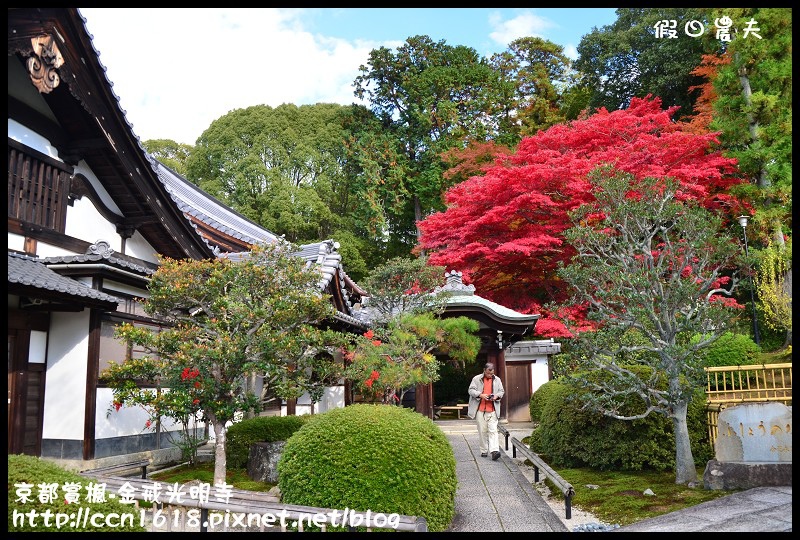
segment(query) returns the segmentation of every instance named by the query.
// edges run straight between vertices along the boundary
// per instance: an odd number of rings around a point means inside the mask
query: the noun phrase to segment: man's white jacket
[[[473,378],[470,384],[468,392],[470,397],[469,401],[467,414],[469,418],[474,419],[478,409],[481,400],[479,396],[483,393],[484,383],[484,375],[481,373]],[[500,379],[498,376],[493,376],[492,387],[492,393],[497,397],[502,398],[504,395],[504,388]],[[500,408],[501,402],[499,399],[493,402],[495,413],[499,420],[500,416]]]

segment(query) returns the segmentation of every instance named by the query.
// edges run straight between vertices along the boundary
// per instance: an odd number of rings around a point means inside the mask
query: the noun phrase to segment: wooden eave
[[[8,13],[8,61],[25,62],[33,53],[31,38],[42,35],[52,35],[65,62],[57,70],[61,83],[50,92],[41,94],[57,119],[57,124],[18,101],[9,99],[9,118],[18,115],[28,118],[26,124],[36,126],[59,150],[60,157],[73,165],[83,158],[125,215],[124,223],[117,223],[121,227],[134,228],[161,254],[178,259],[188,258],[197,259],[214,257],[213,251],[180,212],[159,180],[153,166],[126,119],[85,26],[85,21],[76,8],[9,8]]]

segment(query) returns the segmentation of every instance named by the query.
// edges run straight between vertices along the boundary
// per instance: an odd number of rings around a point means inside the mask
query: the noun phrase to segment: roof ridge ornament
[[[98,240],[87,248],[86,253],[88,255],[99,255],[104,258],[110,258],[114,254],[114,250],[110,246],[110,242],[103,240]]]
[[[450,272],[445,272],[446,284],[442,287],[436,287],[434,292],[448,292],[454,295],[474,295],[475,287],[473,284],[467,285],[464,284],[462,279],[463,273],[455,270],[448,271]]]

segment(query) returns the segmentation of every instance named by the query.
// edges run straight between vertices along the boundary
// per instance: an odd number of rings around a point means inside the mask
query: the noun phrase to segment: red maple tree
[[[566,124],[560,124],[522,140],[513,155],[498,155],[493,166],[485,168],[485,175],[472,177],[448,190],[445,195],[446,210],[431,215],[420,222],[421,238],[416,250],[429,254],[429,263],[461,271],[467,281],[473,283],[481,296],[523,313],[540,313],[535,334],[544,337],[564,337],[569,335],[561,323],[550,317],[543,307],[549,302],[563,303],[568,293],[566,284],[559,280],[555,271],[559,262],[567,263],[576,251],[564,241],[562,232],[571,226],[567,212],[594,199],[586,175],[600,164],[610,164],[639,178],[671,176],[679,180],[682,187],[679,197],[698,200],[707,208],[720,210],[734,216],[741,204],[727,194],[729,187],[742,181],[736,175],[736,161],[722,156],[717,147],[718,133],[690,133],[672,119],[678,107],[662,109],[660,97],[633,98],[628,109],[609,112],[603,108],[595,114]],[[576,307],[572,316],[581,321],[580,309]]]

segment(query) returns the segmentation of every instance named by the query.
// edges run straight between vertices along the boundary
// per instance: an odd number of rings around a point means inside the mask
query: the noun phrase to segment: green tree
[[[762,319],[768,328],[786,332],[783,348],[792,345],[792,281],[791,250],[777,248],[770,243],[762,252],[761,260],[755,278],[755,283]]]
[[[148,153],[163,164],[182,176],[186,177],[186,164],[193,149],[192,145],[182,144],[170,139],[152,139],[143,142],[142,144]]]
[[[578,46],[579,57],[573,65],[584,77],[582,87],[592,89],[588,105],[593,109],[603,107],[610,111],[627,108],[632,98],[650,95],[660,97],[665,106],[680,106],[677,119],[692,114],[697,93],[690,91],[691,87],[701,84],[701,78],[691,72],[701,63],[702,54],[718,49],[705,44],[703,40],[687,36],[684,32],[684,25],[692,20],[700,21],[709,27],[705,12],[699,8],[617,8],[617,21],[583,36]],[[676,39],[656,38],[654,25],[660,21],[675,21]]]
[[[479,328],[479,323],[466,317],[449,318],[443,319],[438,317],[444,310],[449,294],[438,289],[444,277],[444,267],[428,265],[425,258],[396,257],[374,269],[365,280],[365,288],[370,294],[366,307],[374,328],[356,339],[345,355],[347,365],[345,376],[356,383],[362,393],[380,398],[383,403],[401,405],[405,390],[418,384],[427,384],[438,380],[440,363],[435,354],[446,358],[456,366],[462,366],[476,357],[480,347],[480,340],[475,334]]]
[[[390,155],[403,157],[394,164],[399,182],[398,189],[404,196],[398,209],[395,205],[387,215],[390,233],[404,251],[397,250],[397,255],[408,255],[417,240],[416,222],[432,210],[441,208],[441,194],[447,186],[443,182],[443,165],[439,156],[450,148],[463,145],[469,139],[485,140],[490,130],[487,113],[489,106],[486,93],[498,83],[495,71],[471,47],[447,45],[444,41],[435,42],[428,36],[410,37],[394,52],[385,47],[371,50],[367,64],[359,67],[361,74],[354,81],[355,95],[367,102],[372,111],[394,138],[395,150]]]
[[[338,215],[349,210],[337,205],[336,197],[341,195],[340,186],[347,181],[342,166],[345,136],[340,117],[342,105],[326,104],[297,106],[285,104],[275,108],[263,105],[234,110],[214,121],[197,140],[197,144],[187,163],[187,176],[200,187],[255,222],[294,243],[307,243],[330,237],[339,224]]]
[[[380,123],[366,107],[323,104],[298,106],[285,104],[275,108],[263,105],[234,110],[214,121],[198,140],[187,164],[187,177],[203,189],[248,218],[276,234],[296,243],[309,243],[325,239],[337,240],[347,254],[348,271],[356,280],[364,276],[365,268],[386,259],[388,228],[386,216],[403,196],[394,179],[397,175],[392,148]]]
[[[447,293],[437,293],[436,289],[443,283],[446,267],[428,264],[427,257],[422,257],[395,257],[374,268],[364,280],[363,285],[370,295],[367,305],[373,312],[372,319],[375,324],[385,324],[394,317],[400,314],[416,314],[426,312],[442,313],[447,299]]]
[[[718,98],[713,104],[713,119],[709,128],[721,131],[720,140],[726,155],[737,159],[739,168],[750,183],[742,192],[753,202],[756,209],[749,232],[756,245],[774,244],[776,248],[783,248],[792,229],[792,8],[726,8],[710,10],[710,20],[727,17],[731,20],[731,41],[721,43],[719,52],[731,62],[722,63],[712,82]]]
[[[603,332],[581,332],[578,337],[589,351],[587,372],[603,371],[603,376],[598,378],[585,377],[584,382],[591,390],[585,406],[617,419],[634,420],[656,413],[672,419],[676,448],[675,463],[676,483],[683,484],[697,481],[697,476],[687,425],[687,410],[693,393],[702,382],[702,369],[697,352],[707,347],[734,324],[735,314],[742,307],[729,297],[737,285],[742,250],[727,234],[720,234],[722,219],[687,199],[674,179],[641,178],[606,167],[596,169],[590,176],[596,200],[569,213],[574,225],[564,234],[577,251],[570,264],[560,268],[558,272],[574,291],[570,304],[586,305],[590,321]],[[645,379],[627,367],[630,362],[652,366],[650,378]],[[624,396],[637,396],[638,410],[620,409]],[[636,331],[641,339],[639,343],[623,339],[630,331]]]
[[[517,39],[510,43],[506,51],[493,55],[490,60],[490,65],[497,71],[500,88],[506,87],[501,95],[495,95],[494,105],[501,109],[495,141],[514,147],[521,137],[532,135],[557,123],[564,123],[567,118],[561,109],[562,101],[562,92],[574,84],[574,74],[571,67],[571,60],[564,54],[562,46],[537,37],[526,37]],[[495,99],[502,96],[502,100]]]
[[[319,373],[330,376],[338,370],[331,354],[344,344],[341,334],[321,329],[322,323],[332,316],[332,304],[317,288],[318,274],[305,268],[304,260],[296,256],[290,244],[254,247],[248,257],[236,262],[226,259],[192,261],[164,259],[152,277],[144,306],[145,312],[167,325],[159,332],[127,324],[118,327],[117,336],[142,347],[155,356],[126,360],[103,375],[114,390],[116,401],[123,404],[146,404],[153,385],[178,396],[175,410],[165,401],[156,412],[174,417],[190,404],[212,424],[216,438],[214,481],[218,483],[225,481],[226,461],[226,422],[233,421],[236,413],[256,409],[259,400],[248,380],[257,374],[265,376],[279,396],[286,399],[298,397],[307,391],[319,393]]]

